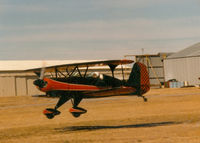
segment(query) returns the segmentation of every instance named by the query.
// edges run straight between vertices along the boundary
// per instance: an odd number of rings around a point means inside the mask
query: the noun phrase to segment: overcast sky
[[[24,59],[28,60],[37,59],[69,59],[73,60],[80,59],[121,59],[124,55],[131,54],[141,54],[143,48],[145,54],[155,54],[159,52],[176,52],[200,41],[200,0],[0,0],[0,60],[5,59]]]

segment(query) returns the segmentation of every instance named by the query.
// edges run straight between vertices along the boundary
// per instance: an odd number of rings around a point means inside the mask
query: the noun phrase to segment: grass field
[[[51,120],[47,119],[42,113],[43,110],[48,107],[54,107],[58,99],[29,97],[0,97],[0,143],[57,143],[200,143],[200,89],[196,88],[183,88],[179,89],[153,89],[145,96],[148,98],[148,102],[143,102],[143,98],[133,97],[112,97],[108,98],[83,100],[79,106],[88,110],[87,114],[82,115],[80,118],[75,118],[67,111],[71,106],[70,102],[60,108],[61,115],[57,116]]]

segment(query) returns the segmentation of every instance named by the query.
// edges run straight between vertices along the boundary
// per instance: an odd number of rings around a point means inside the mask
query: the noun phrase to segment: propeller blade
[[[44,77],[45,68],[42,68],[41,70],[39,79],[41,79],[41,81]]]
[[[43,62],[43,65],[40,72],[39,71],[34,73],[36,73],[36,74],[39,78],[40,79],[36,79],[33,83],[35,85],[39,87],[40,88],[42,88],[48,83],[42,79],[44,79],[45,67],[45,62]]]
[[[41,70],[39,79],[42,80],[44,78],[45,68],[45,62],[43,62],[43,65]]]

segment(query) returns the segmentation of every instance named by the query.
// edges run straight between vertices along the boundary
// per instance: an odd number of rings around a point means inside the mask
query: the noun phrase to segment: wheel
[[[57,109],[48,108],[44,110],[43,113],[48,119],[53,119],[54,117],[55,116],[60,114],[60,111],[56,110]]]
[[[49,119],[53,119],[54,117],[54,115],[52,114],[46,114],[46,117]]]
[[[78,113],[72,112],[72,115],[76,118],[80,116],[82,114]]]

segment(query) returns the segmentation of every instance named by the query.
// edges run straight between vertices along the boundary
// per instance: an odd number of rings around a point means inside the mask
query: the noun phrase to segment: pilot
[[[93,78],[98,78],[100,74],[99,72],[95,72],[91,73]]]
[[[98,72],[93,72],[88,75],[88,76],[93,78],[94,79],[93,84],[96,86],[105,86],[105,81],[104,83],[103,76],[104,78],[103,74],[101,74]]]
[[[101,78],[99,79],[103,80],[103,74],[101,74],[98,72],[93,72],[89,74],[88,77],[97,78]]]

